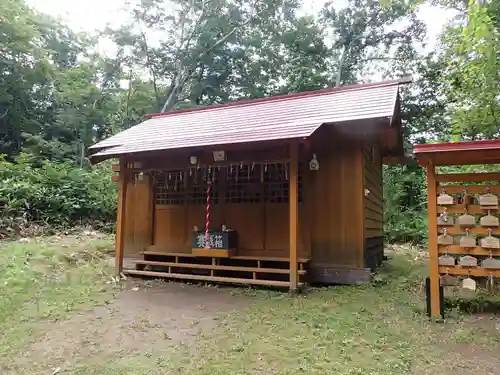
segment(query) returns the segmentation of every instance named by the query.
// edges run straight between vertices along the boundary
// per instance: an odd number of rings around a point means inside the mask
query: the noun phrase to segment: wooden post
[[[126,205],[127,185],[128,180],[127,165],[123,156],[120,159],[120,166],[118,190],[117,216],[116,223],[115,253],[115,269],[117,277],[121,274],[123,267],[124,248],[125,232],[125,226],[126,214],[125,209]]]
[[[289,232],[290,237],[289,242],[290,254],[289,258],[290,274],[290,290],[295,291],[298,285],[297,264],[298,230],[298,145],[296,140],[292,140],[290,146],[290,168],[289,191],[289,221],[290,219]]]
[[[427,165],[427,190],[428,212],[428,236],[429,258],[430,293],[431,305],[431,317],[435,318],[441,316],[440,299],[440,285],[438,267],[438,252],[437,239],[438,235],[437,230],[437,183],[434,165]]]

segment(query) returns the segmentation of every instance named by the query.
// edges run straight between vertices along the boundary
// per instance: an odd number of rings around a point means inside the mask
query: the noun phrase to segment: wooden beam
[[[487,269],[479,267],[469,267],[447,266],[439,266],[439,271],[441,274],[445,274],[465,276],[469,275],[479,277],[489,277],[487,276],[500,277],[500,270],[496,269]]]
[[[125,228],[126,214],[125,210],[126,206],[127,184],[127,166],[123,156],[120,160],[120,170],[118,190],[118,198],[117,211],[116,228],[115,251],[115,272],[118,277],[122,271],[123,267],[124,246],[125,236]]]
[[[139,253],[143,255],[164,256],[176,257],[191,258],[196,257],[190,253],[176,253],[163,251],[159,250],[157,245],[153,245],[148,247],[148,249]],[[278,262],[289,262],[289,258],[278,257],[254,256],[234,256],[230,259],[245,260],[265,261]],[[308,263],[312,259],[306,258],[299,258],[297,261],[300,263]]]
[[[499,256],[499,249],[490,249],[479,247],[479,246],[471,248],[465,248],[458,245],[451,245],[447,246],[443,245],[439,245],[439,254],[462,254],[476,256],[488,256],[492,253],[492,256]]]
[[[462,214],[465,212],[465,208],[463,204],[455,204],[457,205],[446,206],[446,207],[442,206],[438,207],[438,213],[442,213],[446,211],[449,214]],[[474,204],[472,204],[467,206],[467,212],[470,214],[487,214],[489,210],[493,213],[497,213],[498,209],[495,208],[491,209],[485,209],[480,207],[482,206]]]
[[[216,265],[214,264],[209,265],[207,264],[200,264],[178,263],[172,262],[154,261],[150,261],[138,260],[133,263],[140,265],[147,265],[165,267],[173,267],[193,269],[218,270],[259,273],[289,274],[289,270],[285,269],[277,268],[269,268],[249,267]],[[304,270],[297,272],[301,275],[304,275],[308,272]],[[215,261],[216,257],[211,259]]]
[[[491,172],[481,173],[477,173],[464,173],[442,174],[437,174],[435,179],[439,182],[477,182],[496,181],[500,180],[500,172]]]
[[[290,239],[289,237],[290,259],[289,263],[290,269],[290,291],[296,291],[298,286],[297,264],[298,242],[298,144],[296,140],[292,140],[290,144],[290,170],[289,193],[289,231]]]
[[[435,165],[427,165],[427,189],[428,211],[428,236],[429,258],[430,291],[431,307],[431,317],[435,318],[440,317],[441,313],[440,304],[440,284],[439,277],[438,252],[437,239],[438,235],[437,224],[437,185],[435,169]]]
[[[440,185],[438,190],[440,191],[445,190],[447,194],[463,194],[464,189],[470,194],[484,194],[487,192],[494,194],[500,194],[500,185],[493,184],[491,185],[481,184],[483,185],[469,185],[463,184],[461,185]],[[500,176],[499,179],[500,181]]]
[[[468,228],[468,232],[469,234],[488,235],[491,231],[491,234],[496,235],[500,235],[500,228],[496,227],[489,227],[491,228],[475,226],[477,227]],[[444,233],[445,229],[448,234],[453,235],[457,234],[460,235],[464,235],[467,233],[466,228],[461,227],[457,226],[439,226],[438,229],[438,233]]]
[[[151,271],[129,270],[124,270],[124,273],[130,275],[146,276],[171,278],[189,280],[193,280],[215,282],[223,282],[235,284],[262,285],[280,287],[286,287],[290,284],[285,281],[264,280],[256,279],[250,279],[234,278],[226,277],[208,276],[189,274],[182,274],[162,272]],[[304,284],[298,284],[298,286],[302,286]]]

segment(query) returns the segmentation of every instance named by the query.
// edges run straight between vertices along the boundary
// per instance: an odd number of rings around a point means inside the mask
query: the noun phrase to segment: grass
[[[457,344],[497,345],[500,341],[495,332],[482,332],[478,335],[475,327],[458,315],[444,324],[431,324],[425,315],[422,283],[425,270],[421,264],[414,264],[410,254],[395,254],[391,262],[386,265],[379,276],[379,283],[371,286],[341,287],[311,290],[307,295],[292,299],[285,295],[273,293],[254,292],[260,301],[248,311],[223,319],[220,329],[216,335],[212,333],[204,338],[196,358],[190,357],[181,365],[190,373],[203,374],[323,374],[327,373],[344,374],[410,374],[418,367],[420,374],[440,372],[435,369],[451,366],[460,367],[460,359],[454,359],[452,363],[447,363],[449,351]]]
[[[464,315],[459,311],[460,297],[455,294],[450,317],[442,324],[431,323],[426,317],[423,284],[425,267],[421,258],[416,259],[414,251],[402,251],[391,254],[391,259],[382,269],[373,285],[350,287],[311,288],[307,293],[291,298],[288,294],[264,290],[234,289],[232,293],[246,295],[252,302],[250,307],[234,313],[218,316],[217,328],[203,333],[196,344],[189,346],[163,347],[153,344],[150,351],[130,353],[122,359],[117,353],[101,359],[85,358],[63,374],[92,375],[200,374],[207,375],[280,374],[385,374],[450,374],[466,369],[479,374],[487,374],[490,366],[498,366],[500,355],[488,352],[492,348],[498,349],[500,341],[496,331],[483,325],[491,316]],[[61,249],[48,244],[19,244],[3,247],[0,253],[0,283],[8,298],[0,300],[0,328],[5,334],[0,339],[0,369],[10,369],[8,356],[22,352],[33,338],[25,338],[35,323],[45,320],[64,319],[77,311],[101,304],[113,295],[113,289],[104,282],[110,277],[103,263],[104,252],[99,248],[110,243],[91,242],[85,249]],[[488,354],[482,362],[470,360],[464,349]],[[16,372],[30,374],[29,366]]]
[[[110,238],[100,237],[92,239],[75,236],[63,239],[57,238],[34,240],[29,243],[7,242],[0,244],[0,285],[1,291],[0,310],[0,372],[15,371],[11,358],[21,352],[44,332],[36,325],[42,322],[51,322],[67,318],[76,312],[102,304],[113,296],[115,288],[104,281],[110,279],[110,274],[105,261],[111,248]]]

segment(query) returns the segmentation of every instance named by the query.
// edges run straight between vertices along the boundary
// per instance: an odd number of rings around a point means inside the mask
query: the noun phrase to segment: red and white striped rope
[[[205,248],[210,248],[209,234],[210,214],[210,203],[211,187],[211,183],[210,178],[208,178],[207,185],[207,190],[206,211],[206,215],[205,236]]]

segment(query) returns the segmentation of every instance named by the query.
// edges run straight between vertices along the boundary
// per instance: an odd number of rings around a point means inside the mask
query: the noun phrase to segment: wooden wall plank
[[[126,207],[127,187],[128,183],[127,178],[126,162],[123,156],[120,160],[120,179],[118,187],[117,219],[116,224],[115,254],[115,270],[117,276],[122,272],[125,240],[126,222]]]
[[[384,221],[383,214],[383,192],[382,169],[382,160],[379,147],[374,143],[365,143],[363,147],[363,161],[364,181],[363,183],[364,189],[368,189],[368,194],[364,196],[364,238],[382,237],[384,235],[383,228]]]
[[[124,242],[124,254],[134,254],[134,246],[135,224],[135,209],[137,200],[136,197],[136,191],[134,183],[133,183],[131,174],[129,169],[127,169],[127,180],[126,203],[127,207],[125,227]]]
[[[188,240],[185,225],[185,211],[183,205],[173,205],[169,206],[164,206],[155,209],[155,222],[154,245],[159,247],[169,252],[183,253],[192,251],[191,250],[190,242]]]
[[[311,190],[310,201],[305,203],[309,205],[313,219],[311,223],[311,255],[312,263],[323,266],[325,265],[358,268],[364,267],[363,202],[363,179],[361,143],[353,140],[346,140],[344,136],[334,132],[329,128],[322,128],[311,140],[311,151],[317,154],[320,165],[320,171],[311,171],[308,175]]]
[[[152,244],[152,237],[154,215],[153,210],[154,203],[150,180],[148,176],[144,176],[143,180],[134,180],[129,171],[127,179],[128,179],[126,196],[127,212],[127,219],[125,224],[124,249],[124,255],[129,257],[137,255],[147,247]]]
[[[262,245],[264,234],[264,221],[262,215],[262,209],[259,204],[247,203],[235,203],[231,204],[227,204],[224,209],[228,227],[237,231],[238,235],[238,251],[243,250],[243,249],[250,253],[253,250],[263,250]],[[286,238],[286,233],[281,233],[282,238]]]
[[[375,201],[375,199],[369,196],[364,199],[364,206],[366,209],[378,214],[381,219],[383,220],[383,203],[379,200],[380,201]]]

